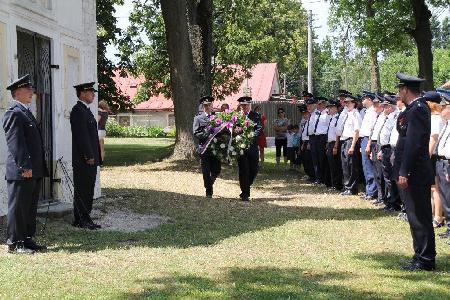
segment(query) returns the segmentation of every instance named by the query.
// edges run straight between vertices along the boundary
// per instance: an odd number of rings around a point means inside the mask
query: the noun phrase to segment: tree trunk
[[[371,90],[374,91],[380,92],[381,90],[380,75],[378,59],[377,54],[378,56],[378,49],[374,47],[372,47],[369,51],[370,56],[371,60]],[[374,17],[375,13],[373,7],[374,1],[372,0],[368,0],[366,3],[366,15],[368,19],[372,19]]]
[[[423,86],[425,90],[432,90],[434,85],[433,80],[433,64],[432,41],[432,35],[430,23],[430,19],[432,15],[425,2],[425,0],[410,0],[413,9],[413,13],[415,21],[415,28],[410,33],[416,43],[418,52],[419,72],[419,76],[423,76],[426,80]]]
[[[172,98],[174,103],[176,134],[176,142],[174,152],[174,158],[189,159],[193,157],[195,149],[192,131],[193,118],[198,112],[198,100],[203,95],[210,94],[212,82],[211,77],[212,35],[212,17],[213,5],[212,0],[161,0],[161,9],[165,25],[170,68]]]

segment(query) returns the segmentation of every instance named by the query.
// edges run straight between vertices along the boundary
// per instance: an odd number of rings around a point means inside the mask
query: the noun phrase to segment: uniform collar
[[[30,109],[30,105],[28,105],[16,100],[13,101],[17,103],[16,104],[22,107],[23,108],[24,108],[29,111]]]
[[[80,100],[77,101],[81,103],[85,106],[85,107],[89,109],[89,105],[86,103]]]

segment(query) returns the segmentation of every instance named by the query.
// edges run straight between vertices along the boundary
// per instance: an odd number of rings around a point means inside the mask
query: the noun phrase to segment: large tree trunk
[[[174,104],[176,135],[176,141],[174,153],[175,158],[193,158],[195,147],[192,132],[193,117],[198,113],[198,100],[202,95],[211,94],[211,74],[212,38],[212,17],[213,5],[212,0],[161,0],[161,7],[165,25],[170,67],[172,97]]]
[[[369,48],[369,53],[371,60],[371,90],[380,92],[381,90],[380,75],[378,59],[378,49],[374,47],[373,46],[370,50]],[[374,9],[373,8],[374,1],[372,0],[368,0],[366,3],[366,15],[368,19],[372,19],[374,17],[375,13]]]
[[[432,42],[432,33],[430,23],[430,19],[432,15],[425,2],[425,0],[410,0],[413,9],[413,13],[415,21],[415,28],[410,33],[416,42],[418,53],[419,71],[419,75],[424,77],[426,81],[424,85],[425,90],[432,90],[434,85],[433,80],[433,65]]]

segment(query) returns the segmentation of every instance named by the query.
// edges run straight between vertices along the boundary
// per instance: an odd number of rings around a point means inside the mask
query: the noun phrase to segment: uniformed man
[[[333,150],[333,154],[337,155],[341,165],[342,165],[341,158],[341,144],[340,139],[343,132],[344,127],[343,127],[347,117],[348,110],[345,104],[345,100],[347,96],[351,96],[353,94],[346,90],[339,90],[338,93],[338,99],[340,104],[340,108],[338,113],[336,129],[336,141]],[[340,168],[340,169],[342,173],[342,168]]]
[[[398,179],[399,190],[403,197],[413,240],[413,248],[415,253],[407,268],[413,270],[434,270],[436,252],[434,230],[432,224],[431,194],[432,174],[430,156],[428,151],[431,128],[431,115],[430,110],[424,98],[420,96],[420,84],[425,80],[422,79],[397,72],[399,95],[407,107],[399,116],[397,122],[397,128],[399,136],[395,152],[394,173]]]
[[[309,140],[308,129],[310,117],[311,115],[306,104],[300,107],[300,111],[302,112],[302,119],[300,128],[301,136],[301,145],[299,150],[300,154],[300,161],[303,165],[304,170],[306,178],[303,178],[310,182],[314,182],[315,178],[314,168],[313,168],[310,148],[309,144]]]
[[[361,118],[359,112],[356,108],[357,101],[356,97],[347,94],[345,101],[344,101],[347,108],[347,113],[343,123],[343,129],[341,139],[341,156],[343,175],[343,180],[344,190],[340,195],[358,195],[359,175],[358,155],[360,155],[359,148],[359,133],[361,125]]]
[[[11,92],[14,103],[5,113],[3,120],[3,126],[5,133],[7,149],[5,180],[7,180],[8,202],[7,225],[7,244],[9,253],[26,254],[32,254],[37,251],[45,251],[46,247],[35,243],[34,238],[36,231],[36,220],[37,208],[42,178],[48,175],[44,155],[45,155],[41,133],[37,121],[30,111],[28,106],[32,103],[33,89],[30,79],[30,75],[26,75],[5,88]]]
[[[382,166],[381,161],[377,159],[377,155],[379,151],[379,139],[381,130],[385,123],[387,119],[386,114],[383,113],[384,105],[379,105],[375,108],[375,112],[379,114],[378,115],[371,136],[369,137],[370,141],[370,144],[368,144],[366,149],[366,153],[369,153],[374,166],[374,177],[377,188],[377,199],[373,203],[377,205],[382,205],[386,202],[385,184],[383,174],[383,170]],[[376,96],[380,102],[385,102],[384,94],[380,93],[377,93]]]
[[[202,113],[194,117],[193,128],[194,137],[198,140],[198,152],[200,155],[202,174],[207,198],[212,198],[213,194],[213,186],[216,179],[219,175],[221,171],[221,162],[217,157],[213,156],[210,150],[203,151],[208,138],[210,134],[208,127],[210,123],[210,117],[213,113],[212,110],[213,96],[201,96],[200,103],[203,109]]]
[[[329,122],[330,117],[327,112],[326,107],[327,99],[324,97],[315,97],[317,104],[310,104],[318,106],[311,114],[309,125],[309,140],[312,158],[313,165],[315,173],[315,184],[324,184],[329,185],[329,179],[327,179],[327,173],[328,167],[326,163],[326,158],[327,130]]]
[[[70,116],[70,120],[72,133],[72,161],[74,184],[74,221],[72,226],[94,230],[102,227],[93,222],[90,216],[92,210],[93,198],[97,172],[97,168],[101,163],[100,151],[96,120],[89,107],[94,100],[97,91],[94,87],[95,82],[89,82],[74,86],[78,100],[72,109]]]
[[[384,106],[383,112],[386,117],[386,120],[381,128],[378,140],[378,150],[377,159],[381,162],[382,170],[382,175],[384,179],[385,187],[385,195],[384,210],[391,211],[400,211],[402,203],[399,196],[396,182],[392,177],[392,165],[391,161],[392,149],[390,143],[390,138],[396,123],[399,112],[396,105],[396,98],[388,94],[385,94],[385,100],[380,104]]]
[[[375,171],[374,167],[373,162],[370,158],[370,149],[366,151],[371,136],[379,113],[378,112],[379,99],[375,95],[375,94],[368,91],[363,91],[362,103],[366,109],[366,112],[362,121],[360,133],[361,156],[362,156],[363,173],[365,178],[365,192],[364,196],[363,196],[365,200],[373,200],[377,199],[377,188],[375,180]]]
[[[328,191],[340,191],[342,188],[342,178],[341,165],[337,155],[333,153],[333,149],[336,142],[336,130],[339,116],[338,112],[338,108],[340,105],[338,101],[330,100],[327,104],[328,113],[330,117],[328,126],[327,131],[327,136],[326,155],[329,167],[330,173],[330,177],[331,185]]]
[[[447,227],[444,233],[438,235],[442,238],[450,238],[450,168],[450,97],[448,98],[443,94],[441,103],[444,107],[441,113],[441,116],[445,124],[439,136],[438,143],[436,147],[437,160],[436,167],[437,184],[444,211],[444,214],[447,220]]]
[[[241,190],[240,199],[243,201],[249,201],[250,195],[250,188],[253,183],[258,171],[259,165],[259,154],[257,142],[257,138],[262,130],[262,126],[260,116],[255,112],[250,110],[252,98],[248,96],[244,96],[237,99],[242,109],[242,112],[247,118],[255,123],[254,131],[254,135],[249,148],[244,151],[244,154],[239,156],[238,160],[239,176],[239,181]]]

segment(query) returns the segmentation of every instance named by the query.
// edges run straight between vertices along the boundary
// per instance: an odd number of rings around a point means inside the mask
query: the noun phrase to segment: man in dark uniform
[[[97,122],[88,105],[94,101],[95,95],[94,82],[90,82],[74,86],[78,99],[79,99],[72,109],[70,116],[70,120],[72,133],[72,162],[74,182],[74,219],[73,226],[93,230],[100,228],[101,226],[94,223],[90,216],[92,209],[93,198],[97,171],[97,166],[101,165],[100,150],[97,129]]]
[[[259,154],[257,142],[257,137],[261,134],[262,126],[260,116],[255,112],[250,110],[252,98],[248,96],[239,97],[238,101],[242,109],[242,112],[247,118],[255,123],[254,134],[249,149],[244,150],[243,154],[239,156],[238,160],[239,176],[239,181],[241,190],[240,199],[243,201],[249,201],[250,195],[250,188],[257,174],[259,165]]]
[[[213,192],[213,185],[216,179],[219,175],[221,171],[221,163],[219,159],[212,155],[211,150],[207,149],[202,155],[203,146],[204,147],[210,134],[208,127],[210,123],[210,116],[212,113],[212,103],[215,99],[211,96],[205,96],[200,99],[200,104],[202,107],[202,112],[194,117],[193,126],[193,130],[194,136],[198,141],[198,152],[200,155],[203,178],[207,198],[212,198]]]
[[[398,180],[399,192],[403,194],[404,201],[413,240],[414,255],[406,269],[414,270],[434,270],[436,252],[434,230],[432,224],[431,193],[432,176],[431,163],[428,149],[431,129],[431,115],[430,110],[424,98],[420,96],[420,85],[423,79],[400,73],[397,73],[399,93],[400,97],[407,107],[397,118],[397,128],[399,136],[395,150],[394,173]]]
[[[42,178],[49,175],[45,163],[43,143],[39,126],[36,119],[28,109],[32,101],[33,90],[30,80],[30,75],[26,75],[8,86],[7,90],[11,91],[14,103],[5,113],[3,120],[3,126],[5,133],[7,146],[6,173],[8,196],[7,237],[8,251],[12,253],[25,254],[32,254],[36,251],[44,251],[47,247],[36,244],[33,240],[36,230],[36,222],[37,206]]]

